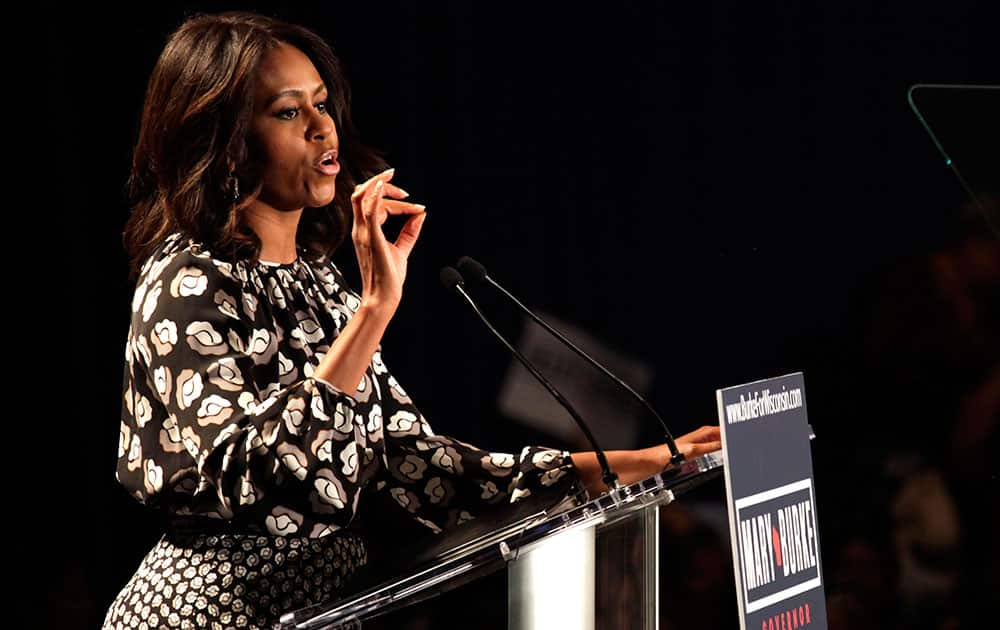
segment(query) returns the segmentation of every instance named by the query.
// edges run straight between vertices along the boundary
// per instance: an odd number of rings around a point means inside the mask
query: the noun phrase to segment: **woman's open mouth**
[[[326,175],[335,175],[340,171],[340,166],[335,158],[330,158],[323,161],[315,166],[315,169]]]
[[[340,168],[337,158],[337,149],[333,149],[323,153],[315,164],[314,168],[322,173],[326,175],[335,175],[339,172]]]

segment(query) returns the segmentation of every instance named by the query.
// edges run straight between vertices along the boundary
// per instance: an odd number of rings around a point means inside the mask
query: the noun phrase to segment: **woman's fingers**
[[[382,198],[382,207],[385,212],[380,217],[379,224],[384,223],[389,214],[396,215],[406,214],[415,215],[425,212],[426,207],[422,204],[416,204],[390,199]]]
[[[417,214],[424,211],[426,207],[424,204],[418,204],[409,202],[401,201],[395,199],[383,198],[383,201],[387,210],[392,214]]]
[[[695,457],[722,449],[721,432],[719,425],[705,425],[695,430],[683,435],[675,440],[680,451],[687,457]]]
[[[362,203],[366,208],[365,213],[371,221],[373,227],[383,225],[387,219],[389,215],[419,214],[425,211],[426,205],[411,203],[382,196],[390,192],[389,185],[377,182],[370,195],[365,198]]]
[[[721,441],[711,441],[713,442],[708,442],[693,444],[694,451],[693,455],[697,456],[716,451],[722,448]]]
[[[720,427],[716,425],[705,425],[682,436],[680,439],[690,442],[697,442],[716,441],[721,440],[721,436]]]
[[[390,195],[399,198],[404,198],[409,196],[409,193],[403,189],[397,186],[386,181],[384,188],[384,194]]]
[[[381,196],[382,191],[394,174],[394,170],[392,168],[370,178],[363,183],[355,187],[351,197],[352,209],[353,207],[355,224],[357,224],[368,216],[373,210],[374,206],[373,201],[376,196]],[[398,187],[392,186],[395,191],[402,191]],[[376,192],[376,188],[380,189]]]
[[[683,453],[686,458],[696,457],[722,449],[721,441],[706,441],[704,442],[686,442],[678,446],[679,450]]]
[[[396,246],[404,257],[408,258],[419,236],[426,217],[426,212],[422,211],[409,219],[404,225],[395,243]]]
[[[382,190],[384,186],[384,182],[378,181],[374,187],[371,195],[366,196],[363,202],[365,218],[369,229],[372,233],[373,242],[377,234],[382,236],[380,227],[384,219],[380,216],[384,214],[383,205]]]
[[[356,187],[352,194],[352,201],[359,200],[372,190],[378,182],[386,183],[394,176],[395,168],[391,168],[370,178]]]
[[[355,213],[355,220],[359,219],[359,210],[362,215],[370,216],[374,213],[378,218],[379,226],[384,222],[385,216],[377,211],[382,208],[389,208],[389,213],[395,214],[404,213],[415,213],[423,210],[424,206],[405,202],[400,202],[390,197],[404,198],[410,194],[401,188],[389,183],[388,179],[394,174],[392,168],[357,187],[352,195],[352,203]],[[380,205],[381,203],[404,204],[391,206]]]
[[[381,227],[390,215],[411,215],[410,219],[405,223],[394,244],[404,258],[408,257],[420,233],[424,219],[426,206],[399,200],[409,196],[409,192],[389,182],[394,174],[394,169],[389,169],[368,180],[356,188],[352,196],[352,202],[355,218],[355,241],[370,251],[377,252],[380,259],[387,260],[389,244]]]

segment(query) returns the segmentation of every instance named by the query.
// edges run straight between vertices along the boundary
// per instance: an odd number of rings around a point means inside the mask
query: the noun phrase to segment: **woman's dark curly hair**
[[[283,43],[295,46],[310,58],[328,89],[327,107],[337,127],[342,168],[336,179],[336,196],[328,206],[304,209],[298,225],[297,243],[313,261],[330,255],[349,233],[352,214],[350,198],[356,184],[387,168],[385,160],[372,149],[362,145],[350,117],[350,90],[339,60],[324,39],[306,28],[252,12],[234,11],[215,14],[196,14],[186,19],[169,37],[149,79],[127,187],[131,213],[123,232],[123,243],[129,257],[130,279],[135,280],[144,261],[168,234],[177,231],[206,245],[207,249],[239,259],[259,260],[261,241],[245,221],[244,209],[260,194],[262,160],[248,135],[254,110],[256,71],[267,52]],[[241,197],[233,201],[232,174],[237,175]]]

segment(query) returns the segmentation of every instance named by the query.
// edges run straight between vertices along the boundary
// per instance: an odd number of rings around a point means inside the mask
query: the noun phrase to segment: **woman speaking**
[[[475,517],[485,508],[557,485],[580,503],[604,491],[595,455],[529,445],[516,454],[494,452],[436,433],[383,361],[380,341],[403,296],[408,256],[419,239],[428,212],[397,184],[395,171],[361,142],[351,119],[349,90],[339,61],[324,39],[305,28],[244,11],[190,17],[171,34],[149,78],[129,181],[131,215],[122,234],[136,285],[126,343],[117,479],[134,498],[164,518],[165,532],[108,609],[103,627],[270,627],[286,611],[331,600],[367,560],[367,546],[403,547],[404,540],[369,540],[355,518],[371,493],[388,495],[406,516],[436,533]],[[652,476],[671,461],[666,444],[639,450],[608,452],[608,459],[624,484]],[[350,288],[329,256],[350,234],[363,282],[360,295]],[[704,427],[677,440],[678,448],[688,457],[720,449],[718,427]],[[407,219],[394,243],[386,238],[381,227],[391,214]]]

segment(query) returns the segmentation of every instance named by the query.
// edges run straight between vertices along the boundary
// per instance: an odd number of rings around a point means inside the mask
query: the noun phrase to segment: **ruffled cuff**
[[[585,504],[591,501],[593,497],[591,497],[571,457],[570,451],[564,450],[562,454],[564,465],[570,469],[569,473],[572,477],[573,481],[571,488],[570,496],[574,502],[574,507]]]
[[[565,495],[571,498],[576,506],[590,501],[589,494],[583,484],[569,451],[539,446],[525,446],[518,460],[518,471],[510,486],[511,504],[530,494],[534,488],[547,493],[552,491],[552,487],[558,485],[562,487]]]

